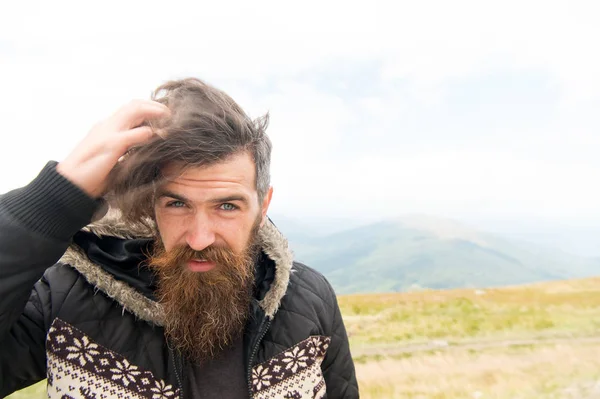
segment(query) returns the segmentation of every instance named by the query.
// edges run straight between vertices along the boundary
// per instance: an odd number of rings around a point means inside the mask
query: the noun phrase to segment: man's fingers
[[[138,126],[143,122],[150,119],[156,119],[170,116],[171,113],[168,107],[156,101],[144,100],[134,100],[119,110],[115,116],[117,124],[123,128],[128,129]]]
[[[142,127],[137,127],[122,133],[124,142],[122,143],[126,146],[126,150],[138,144],[142,144],[150,139],[153,135],[152,129],[148,126],[140,126]]]

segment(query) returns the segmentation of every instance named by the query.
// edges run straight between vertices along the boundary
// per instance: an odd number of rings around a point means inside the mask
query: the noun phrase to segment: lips
[[[189,270],[193,272],[206,272],[211,270],[216,267],[215,263],[210,261],[197,259],[192,260],[188,261],[187,265]]]

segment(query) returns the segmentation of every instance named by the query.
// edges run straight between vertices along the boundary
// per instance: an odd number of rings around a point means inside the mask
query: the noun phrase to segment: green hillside
[[[296,224],[289,235],[291,246],[298,260],[307,263],[325,274],[340,294],[367,292],[390,292],[429,288],[439,289],[447,288],[499,286],[588,276],[595,275],[600,264],[598,260],[587,259],[521,242],[508,240],[489,234],[472,230],[452,221],[428,217],[412,217],[363,226],[323,236],[310,235]],[[287,234],[285,223],[281,229]]]

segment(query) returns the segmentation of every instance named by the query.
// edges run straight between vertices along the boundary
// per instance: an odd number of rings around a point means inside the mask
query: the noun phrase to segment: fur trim
[[[158,325],[163,325],[164,315],[164,308],[157,302],[149,299],[126,283],[118,280],[100,266],[92,262],[80,248],[73,244],[68,249],[59,262],[71,266],[84,276],[88,282],[122,305],[125,309],[140,318]],[[265,311],[267,317],[273,318],[279,307],[282,299],[286,292],[292,270],[293,258],[286,239],[268,219],[259,231],[258,238],[263,251],[276,265],[275,277],[270,289],[260,303],[261,308]],[[135,238],[148,238],[156,236],[155,227],[152,223],[129,224],[122,221],[117,212],[109,211],[102,219],[87,226],[83,229],[99,236],[111,236],[128,239]]]
[[[156,236],[156,226],[152,220],[144,220],[146,221],[136,223],[124,222],[119,211],[112,208],[99,220],[94,222],[83,228],[83,230],[93,233],[98,236],[111,236],[125,239],[144,238],[151,238]]]
[[[160,326],[164,325],[164,310],[161,304],[146,297],[142,294],[126,283],[116,279],[98,265],[93,263],[79,247],[72,245],[63,256],[60,260],[60,263],[67,264],[75,269],[86,278],[88,282],[122,305],[124,309],[130,312],[139,318],[153,323]]]
[[[288,241],[268,218],[266,222],[259,232],[259,238],[263,251],[269,258],[275,262],[276,267],[274,280],[269,290],[263,299],[260,304],[268,317],[273,318],[279,307],[282,299],[287,290],[293,263],[293,256],[288,246]]]

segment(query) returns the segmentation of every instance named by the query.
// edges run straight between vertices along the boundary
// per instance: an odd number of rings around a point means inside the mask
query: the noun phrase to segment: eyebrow
[[[230,196],[220,197],[209,200],[209,202],[214,203],[220,203],[233,202],[238,201],[247,204],[249,200],[245,196],[239,195],[228,195]],[[169,197],[180,201],[189,203],[190,202],[185,196],[172,192],[168,190],[163,190],[159,193],[158,198]]]
[[[181,195],[174,193],[168,190],[161,190],[159,193],[158,198],[169,197],[175,199],[179,201],[185,202],[189,202],[189,200],[185,197]]]
[[[209,200],[209,202],[216,203],[220,203],[233,202],[237,201],[245,204],[249,203],[246,197],[241,195],[231,195],[229,196],[228,196],[216,198]]]

